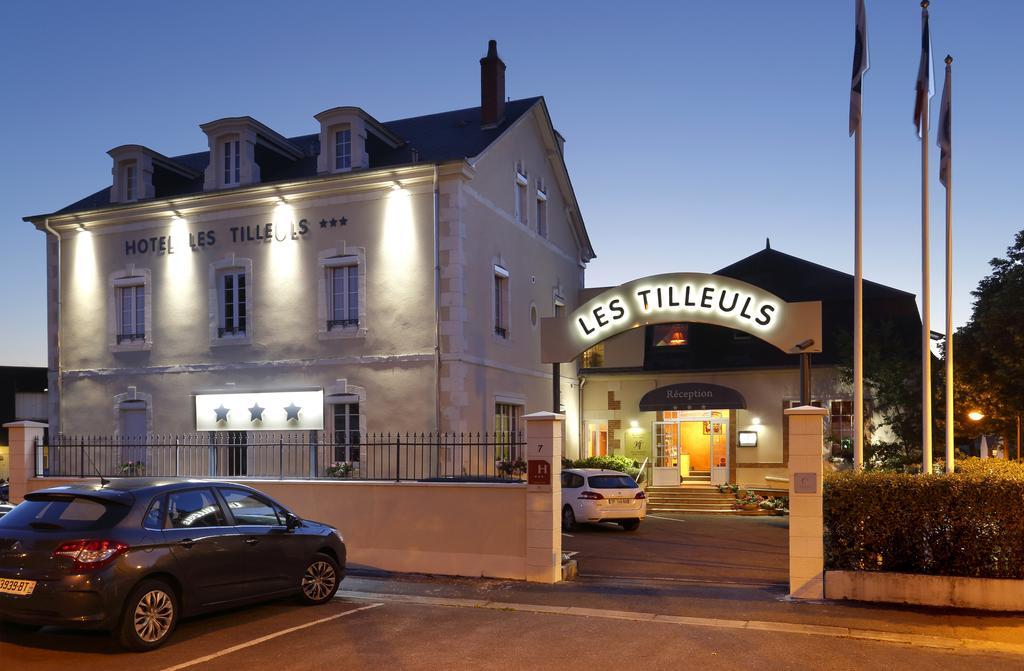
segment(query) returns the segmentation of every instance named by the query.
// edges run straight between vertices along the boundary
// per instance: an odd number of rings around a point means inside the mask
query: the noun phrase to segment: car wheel
[[[637,530],[640,524],[640,520],[636,519],[620,521],[619,524],[625,531],[633,531]]]
[[[570,506],[564,506],[562,514],[562,530],[566,532],[573,531],[576,527],[576,521],[574,513]]]
[[[158,580],[144,580],[132,591],[125,603],[122,613],[120,624],[114,633],[120,645],[129,650],[140,651],[152,650],[164,644],[170,637],[176,626],[179,613],[178,599],[173,589],[165,582]]]
[[[339,568],[337,562],[328,555],[317,553],[308,563],[304,571],[301,581],[299,598],[301,603],[308,605],[318,605],[328,602],[333,598],[339,587]]]

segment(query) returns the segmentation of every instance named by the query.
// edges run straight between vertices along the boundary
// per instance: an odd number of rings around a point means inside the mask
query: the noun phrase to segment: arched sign
[[[720,385],[701,383],[679,383],[656,388],[646,393],[639,402],[639,411],[726,409],[747,409],[745,398],[737,390]]]
[[[694,322],[727,327],[748,333],[769,343],[786,353],[812,353],[821,351],[821,302],[817,301],[787,303],[775,295],[751,284],[723,276],[699,273],[672,273],[641,278],[605,291],[589,300],[567,316],[542,319],[542,361],[546,363],[568,362],[596,343],[633,328],[659,323]]]

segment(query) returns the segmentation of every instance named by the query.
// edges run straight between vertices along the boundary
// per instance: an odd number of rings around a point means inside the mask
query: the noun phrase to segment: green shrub
[[[596,456],[578,460],[572,463],[572,467],[577,468],[594,468],[618,471],[626,473],[635,479],[639,474],[639,466],[631,459],[622,455],[609,455],[605,456]]]
[[[827,569],[880,571],[955,576],[1024,579],[1024,474],[1006,475],[1007,466],[972,463],[979,460],[965,460],[963,472],[952,475],[916,475],[880,472],[839,472],[826,474],[824,485],[825,564]]]
[[[976,457],[967,457],[955,460],[955,470],[957,474],[968,476],[1009,478],[1014,479],[1024,479],[1024,463],[993,458],[983,459]]]

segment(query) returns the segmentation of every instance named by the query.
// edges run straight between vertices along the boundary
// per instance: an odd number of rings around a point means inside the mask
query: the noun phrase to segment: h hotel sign
[[[537,460],[531,458],[528,462],[527,476],[527,485],[551,485],[551,465],[549,461],[541,459]]]
[[[542,360],[549,363],[570,361],[596,343],[630,329],[657,323],[694,322],[722,326],[749,333],[788,353],[821,352],[821,305],[819,301],[787,303],[777,296],[754,285],[724,276],[698,273],[674,273],[641,278],[605,291],[586,302],[567,317],[544,318],[542,326]]]

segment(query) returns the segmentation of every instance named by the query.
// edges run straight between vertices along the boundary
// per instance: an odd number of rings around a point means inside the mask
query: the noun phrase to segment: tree
[[[972,294],[975,299],[971,318],[954,336],[955,389],[958,411],[955,426],[962,435],[996,434],[1008,437],[1016,434],[1016,417],[1024,413],[1024,229],[1016,234],[1013,245],[1008,248],[1006,258],[995,258],[990,261],[992,272],[982,280]],[[968,422],[966,413],[976,408],[986,416],[981,422]]]

